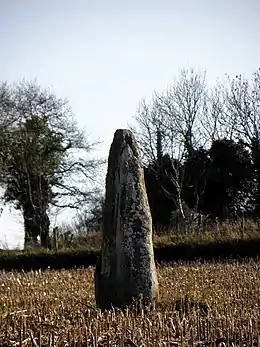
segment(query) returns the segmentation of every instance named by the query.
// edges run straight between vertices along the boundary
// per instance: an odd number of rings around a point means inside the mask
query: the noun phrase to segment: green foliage
[[[45,198],[47,206],[50,203],[53,195],[51,182],[53,181],[55,173],[61,162],[63,156],[64,156],[62,144],[62,136],[56,133],[50,129],[46,121],[38,116],[33,116],[24,123],[20,129],[15,129],[17,131],[11,139],[11,143],[7,143],[7,147],[10,151],[9,156],[9,161],[7,164],[9,176],[4,197],[6,202],[16,202],[15,207],[18,209],[22,209],[27,201],[30,199],[30,195],[38,200]],[[15,147],[15,151],[10,150]],[[32,202],[37,205],[36,201]],[[28,191],[30,187],[31,192]]]
[[[250,203],[250,199],[252,195],[252,189],[253,185],[252,178],[252,168],[250,154],[245,148],[242,143],[224,139],[213,142],[209,154],[211,161],[208,168],[207,189],[205,193],[205,205],[204,210],[213,215],[223,218],[238,214],[251,208]],[[215,199],[211,199],[213,195]]]
[[[0,316],[4,316],[8,314],[9,310],[8,311],[8,307],[6,303],[1,303],[0,301]]]
[[[197,299],[195,294],[190,296],[186,294],[184,298],[179,299],[174,302],[176,311],[178,311],[180,315],[181,318],[183,318],[192,312],[197,311],[201,315],[207,315],[210,310],[210,303],[206,300],[202,301]]]
[[[182,171],[182,166],[180,162],[176,160],[172,161],[169,155],[165,155],[159,159],[161,161],[154,161],[149,164],[144,170],[144,174],[146,187],[148,198],[153,220],[153,225],[156,227],[161,227],[159,226],[167,227],[171,218],[172,211],[176,210],[178,205],[176,199],[177,201],[177,192],[176,185],[174,182],[178,180],[177,172],[178,174]],[[179,168],[178,172],[174,169],[173,165],[174,166]]]
[[[13,86],[2,84],[0,88],[0,113],[1,117],[0,126],[0,184],[5,187],[5,193],[3,199],[5,203],[12,203],[15,208],[21,210],[24,218],[25,238],[25,245],[31,243],[36,244],[38,235],[41,239],[41,246],[49,247],[49,228],[50,222],[48,214],[49,207],[54,205],[59,208],[78,208],[82,203],[90,201],[95,192],[87,182],[93,178],[96,169],[102,161],[88,160],[85,155],[90,151],[92,147],[85,138],[84,132],[79,130],[66,100],[58,99],[54,94],[42,89],[34,82],[29,83],[23,82]],[[77,149],[77,155],[73,154],[73,149]]]

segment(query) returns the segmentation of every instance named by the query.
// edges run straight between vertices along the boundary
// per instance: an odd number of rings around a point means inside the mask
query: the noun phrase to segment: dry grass
[[[260,240],[260,220],[258,223],[249,219],[241,219],[239,220],[231,221],[215,222],[211,225],[205,225],[204,227],[194,224],[186,225],[181,228],[177,228],[168,230],[154,230],[153,237],[153,242],[155,247],[159,247],[168,245],[191,244],[204,244],[222,242],[230,242],[242,240]],[[69,241],[65,241],[62,231],[57,241],[57,249],[54,247],[52,251],[84,250],[85,251],[99,251],[101,247],[101,241],[102,239],[101,232],[86,232],[82,231],[81,233],[76,233],[69,237]],[[18,254],[22,251],[16,250],[0,249],[0,254]],[[25,251],[34,253],[41,252],[49,252],[40,248],[28,247]]]
[[[222,264],[218,263],[210,264],[192,263],[161,267],[158,269],[160,289],[160,296],[152,309],[147,312],[138,312],[134,310],[101,312],[95,308],[93,276],[94,268],[54,271],[50,270],[25,273],[10,273],[0,272],[0,346],[139,346],[216,346],[217,338],[227,339],[231,345],[232,339],[235,346],[246,346],[260,345],[260,315],[259,308],[260,286],[260,263],[250,261],[240,264],[236,263]]]
[[[173,244],[203,244],[221,242],[230,242],[242,240],[252,240],[260,238],[260,227],[258,223],[250,219],[241,219],[233,221],[225,221],[219,222],[215,221],[212,225],[207,225],[203,227],[195,224],[188,225],[179,230],[171,230],[167,232],[162,231],[159,233],[155,233],[153,237],[154,245],[159,246]]]
[[[241,240],[245,240],[260,239],[260,230],[259,223],[249,219],[239,219],[241,220],[218,222],[214,222],[213,225],[207,225],[204,227],[194,224],[186,225],[180,229],[162,230],[153,234],[153,244],[158,247],[173,244],[177,245],[180,244],[204,244],[218,242],[229,242]],[[99,250],[101,246],[101,232],[86,233],[82,232],[81,234],[74,237],[71,243],[70,247],[74,249],[83,248],[93,250]],[[61,249],[63,248],[60,242]]]

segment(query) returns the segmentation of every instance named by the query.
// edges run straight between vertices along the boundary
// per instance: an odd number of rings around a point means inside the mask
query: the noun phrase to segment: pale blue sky
[[[193,68],[207,71],[207,79],[210,85],[226,73],[231,74],[243,73],[249,75],[260,66],[260,50],[259,46],[260,28],[260,0],[254,0],[135,0],[129,1],[51,0],[0,0],[0,75],[1,81],[14,82],[23,79],[37,79],[38,83],[44,87],[49,87],[60,97],[68,98],[80,126],[85,126],[92,139],[100,138],[104,142],[99,154],[107,156],[110,143],[115,129],[127,126],[135,112],[141,97],[149,98],[155,90],[162,90],[168,86],[181,68]],[[17,218],[6,209],[0,219],[0,240],[10,247],[23,244],[23,225],[18,223]]]

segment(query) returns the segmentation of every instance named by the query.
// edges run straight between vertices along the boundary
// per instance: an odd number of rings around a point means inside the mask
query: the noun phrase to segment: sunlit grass
[[[158,268],[159,286],[159,296],[152,309],[147,312],[127,311],[123,312],[117,311],[102,312],[95,307],[93,275],[94,277],[94,268],[53,271],[51,270],[25,273],[5,272],[0,272],[0,345],[15,346],[90,346],[121,346],[128,341],[130,346],[195,346],[208,344],[214,346],[217,338],[228,338],[240,342],[255,342],[259,339],[260,323],[259,301],[260,293],[260,263],[249,261],[242,263],[188,263],[178,264]]]

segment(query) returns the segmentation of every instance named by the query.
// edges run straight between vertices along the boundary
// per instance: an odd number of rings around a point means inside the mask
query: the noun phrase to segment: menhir
[[[110,150],[108,162],[108,170],[106,180],[106,191],[104,215],[104,222],[101,255],[96,267],[95,278],[95,293],[97,306],[104,310],[112,307],[123,308],[142,298],[142,303],[150,304],[156,296],[158,287],[152,240],[152,220],[148,202],[139,150],[132,133],[128,130],[119,129],[115,133]]]

